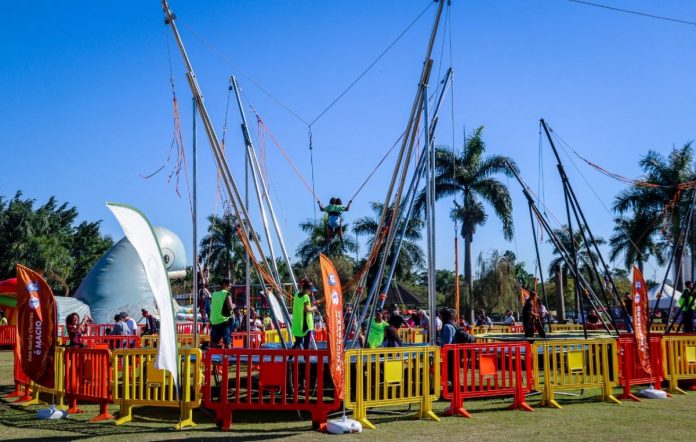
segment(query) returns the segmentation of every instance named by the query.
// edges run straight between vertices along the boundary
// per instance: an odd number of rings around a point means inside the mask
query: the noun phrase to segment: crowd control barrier
[[[669,391],[685,394],[683,390],[679,388],[678,383],[681,380],[692,380],[696,379],[696,334],[680,334],[676,335],[664,335],[662,338],[662,348],[664,369],[664,375],[669,384]]]
[[[190,322],[176,322],[176,330],[177,334],[192,335],[194,328],[194,322],[188,321]],[[198,320],[198,334],[209,334],[209,324]]]
[[[321,329],[316,329],[314,333],[314,338],[315,342],[328,342],[328,332],[327,328],[319,328]]]
[[[307,411],[311,413],[313,426],[318,428],[326,424],[328,413],[340,408],[340,401],[335,397],[329,374],[329,350],[300,350],[240,349],[210,349],[205,354],[205,381],[203,391],[204,408],[214,410],[218,427],[226,431],[231,427],[233,412],[240,410],[278,411],[283,410]]]
[[[119,425],[132,420],[132,408],[138,406],[148,406],[181,408],[180,422],[176,425],[177,429],[195,425],[192,418],[192,410],[200,406],[201,400],[201,351],[197,349],[179,349],[179,358],[180,388],[182,392],[181,402],[170,373],[156,368],[155,363],[157,356],[157,349],[122,349],[113,351],[113,366],[115,370],[114,385],[112,392],[114,402],[120,405],[120,415],[115,424]]]
[[[278,330],[267,330],[263,333],[265,334],[265,342],[270,343],[279,344],[281,341],[279,335]],[[293,339],[291,339],[287,328],[281,329],[282,336],[286,343],[289,342],[291,346]]]
[[[653,332],[665,332],[666,330],[667,324],[661,323],[653,323],[650,327],[650,331]],[[676,324],[672,327],[673,331],[676,331],[677,327]]]
[[[51,395],[51,399],[55,402],[57,409],[66,410],[67,408],[64,402],[64,394],[65,390],[64,385],[64,370],[63,355],[65,348],[61,347],[55,347],[54,362],[54,387],[52,388],[46,387],[33,381],[30,381],[29,385],[32,395],[31,399],[21,403],[25,406],[36,405],[45,403],[40,398],[40,394],[43,393],[47,395]]]
[[[16,337],[17,333],[15,325],[6,325],[4,326],[0,326],[0,347],[14,347],[16,343]]]
[[[30,379],[28,377],[22,369],[20,359],[15,351],[13,357],[14,361],[13,374],[15,390],[6,397],[11,398],[15,397],[19,398],[14,403],[20,403],[28,401],[31,399]]]
[[[126,348],[139,348],[141,345],[141,338],[137,336],[123,335],[107,335],[105,336],[85,336],[81,337],[84,348],[99,349],[110,349],[110,350]]]
[[[177,342],[177,346],[179,349],[186,348],[198,348],[202,344],[210,339],[208,335],[204,335],[202,334],[198,335],[198,345],[194,345],[194,335],[193,334],[189,335],[176,335]],[[159,340],[159,335],[143,335],[140,339],[140,347],[154,349],[158,348]]]
[[[442,397],[452,402],[446,415],[458,414],[465,417],[472,416],[463,406],[464,399],[503,396],[513,396],[514,400],[509,409],[523,409],[529,411],[534,411],[525,401],[525,394],[531,391],[533,384],[531,365],[526,369],[525,358],[532,354],[530,343],[525,342],[506,342],[498,343],[454,344],[444,346],[442,350]]]
[[[663,360],[660,336],[650,336],[649,347],[649,356],[651,373],[647,373],[641,366],[634,335],[630,334],[623,334],[618,338],[619,366],[619,384],[623,389],[623,393],[619,399],[630,399],[636,401],[641,401],[636,396],[631,393],[631,387],[635,385],[651,385],[656,389],[660,390],[663,378]]]
[[[551,332],[562,332],[577,331],[581,331],[584,329],[583,328],[582,324],[551,324]]]
[[[231,344],[233,348],[260,348],[265,341],[265,333],[262,331],[253,331],[249,332],[249,343],[247,343],[247,331],[241,332],[233,332],[231,335]]]
[[[64,352],[65,380],[65,396],[69,405],[68,414],[83,413],[77,406],[77,400],[98,403],[100,408],[99,415],[89,421],[94,422],[114,418],[108,412],[108,405],[112,400],[111,390],[113,379],[113,373],[111,361],[111,353],[109,349],[66,348]]]
[[[554,392],[560,390],[578,390],[593,387],[600,387],[602,400],[620,404],[620,401],[613,396],[612,389],[618,382],[617,344],[615,339],[565,339],[563,340],[554,340],[538,341],[533,344],[532,353],[539,356],[534,358],[534,377],[535,389],[543,392],[541,404],[558,408],[563,408],[555,401]]]
[[[354,419],[362,423],[364,427],[375,429],[374,425],[367,419],[367,409],[375,407],[386,407],[398,405],[420,404],[419,418],[426,417],[436,421],[440,420],[432,411],[432,402],[439,398],[440,386],[440,347],[424,346],[417,347],[382,348],[374,349],[357,349],[346,351],[345,358],[346,377],[344,402],[346,408],[353,410]]]
[[[427,338],[422,328],[399,328],[397,331],[399,337],[402,341],[403,344],[421,344],[426,342]]]

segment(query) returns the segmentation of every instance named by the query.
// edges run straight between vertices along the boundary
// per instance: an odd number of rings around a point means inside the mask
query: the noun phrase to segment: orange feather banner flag
[[[344,378],[345,374],[344,367],[344,333],[342,291],[339,277],[331,260],[324,255],[320,253],[320,260],[324,291],[324,295],[326,307],[326,320],[328,331],[328,345],[330,356],[329,364],[334,385],[337,397],[342,400],[344,396]]]
[[[648,301],[647,288],[641,272],[638,268],[634,266],[633,273],[632,293],[633,299],[633,326],[636,345],[638,355],[641,366],[646,373],[652,374],[651,366],[649,358],[648,332],[647,321],[647,311]]]

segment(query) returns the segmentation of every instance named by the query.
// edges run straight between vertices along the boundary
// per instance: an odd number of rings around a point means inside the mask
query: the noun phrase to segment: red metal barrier
[[[652,374],[648,374],[642,367],[639,360],[635,338],[633,334],[621,334],[618,341],[619,384],[624,390],[619,399],[631,399],[635,401],[641,400],[631,393],[631,386],[636,385],[650,384],[656,389],[660,390],[663,379],[663,359],[661,343],[661,336],[650,335],[649,352],[650,362]]]
[[[108,404],[112,402],[111,386],[113,381],[113,371],[111,365],[111,352],[107,349],[67,348],[64,353],[65,375],[65,393],[69,405],[68,414],[83,413],[77,406],[77,400],[99,403],[100,409],[99,415],[89,421],[94,422],[114,418],[108,412]]]
[[[510,333],[524,333],[524,329],[523,325],[519,324],[515,324],[517,325],[510,325]]]
[[[329,413],[339,408],[340,402],[333,394],[328,368],[329,352],[325,350],[224,349],[211,349],[206,352],[203,393],[204,406],[216,413],[216,423],[222,430],[228,430],[231,425],[233,412],[239,410],[257,410],[276,411],[287,410],[311,412],[313,428],[324,428]]]
[[[194,331],[194,322],[189,321],[185,322],[177,322],[176,324],[177,334],[194,334],[193,329]],[[198,322],[198,334],[209,334],[209,328],[207,323],[202,322]]]
[[[231,342],[233,348],[260,348],[263,343],[265,343],[265,332],[261,331],[251,331],[250,334],[250,345],[247,344],[247,332],[233,332],[231,335]]]
[[[91,336],[107,336],[113,328],[115,324],[97,324],[91,323],[87,325],[87,331],[86,335]]]
[[[446,414],[451,415],[455,413],[465,417],[471,417],[470,413],[463,408],[464,398],[479,398],[497,396],[514,396],[514,402],[508,409],[534,410],[525,402],[525,394],[531,391],[533,384],[531,359],[525,364],[525,356],[533,354],[528,342],[502,342],[497,343],[455,344],[444,346],[442,350],[442,397],[451,401],[450,409]]]
[[[22,370],[20,361],[15,351],[14,356],[14,378],[15,390],[7,396],[8,398],[13,397],[19,397],[14,403],[19,403],[29,401],[31,398],[30,380],[26,374]]]
[[[95,349],[109,349],[109,350],[125,348],[139,348],[140,344],[141,338],[137,336],[123,335],[107,335],[105,336],[83,336],[82,340],[84,348]]]
[[[16,343],[16,333],[17,333],[15,325],[8,325],[4,326],[0,326],[0,347],[14,347]]]
[[[328,342],[328,333],[326,328],[322,328],[320,329],[316,329],[314,333],[315,342]]]

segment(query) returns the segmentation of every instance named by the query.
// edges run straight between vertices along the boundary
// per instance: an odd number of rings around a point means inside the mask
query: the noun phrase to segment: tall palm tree
[[[425,260],[424,253],[418,243],[422,238],[422,230],[425,222],[418,216],[411,216],[405,227],[404,238],[394,271],[396,278],[402,281],[414,281],[417,272],[425,265]],[[363,217],[355,221],[354,232],[360,235],[367,234],[370,238],[368,241],[368,251],[372,248],[373,242],[378,230],[379,219],[383,210],[384,204],[376,202],[371,202],[371,209],[375,213],[375,217]],[[397,241],[395,241],[390,252],[392,255],[396,253]],[[401,232],[403,225],[403,220],[400,225],[396,227],[396,232]]]
[[[487,219],[486,205],[490,206],[498,219],[502,222],[502,231],[505,239],[510,240],[513,236],[512,201],[507,187],[493,176],[497,175],[514,176],[509,166],[517,170],[515,162],[511,158],[499,155],[484,156],[486,146],[482,138],[483,125],[473,131],[466,140],[463,151],[458,155],[447,148],[441,147],[436,149],[435,167],[436,171],[436,200],[453,196],[462,203],[456,203],[451,215],[461,223],[461,235],[465,243],[464,272],[465,286],[468,290],[470,300],[473,292],[473,262],[471,254],[473,238],[477,227],[484,225]],[[425,207],[425,196],[423,192],[418,198],[417,208],[421,214]],[[471,302],[472,314],[474,306]]]
[[[657,232],[652,228],[655,223],[655,218],[647,217],[644,211],[635,214],[630,218],[618,217],[614,219],[615,224],[613,229],[613,233],[609,240],[610,249],[610,259],[613,261],[623,254],[625,267],[629,272],[635,263],[642,272],[644,263],[650,256],[654,256],[661,267],[665,262],[663,250],[664,244],[656,240]]]
[[[590,252],[585,246],[581,232],[576,229],[573,234],[573,243],[571,244],[570,235],[566,224],[560,228],[554,229],[554,234],[559,240],[566,251],[570,252],[572,246],[576,247],[575,248],[579,270],[583,273],[587,280],[590,281],[589,275],[590,267],[593,261],[596,263],[600,261],[594,250],[590,249]],[[554,277],[559,268],[562,273],[563,282],[563,286],[567,288],[567,280],[570,272],[570,268],[563,258],[559,249],[549,237],[546,242],[553,245],[552,253],[554,257],[549,265],[548,271],[551,277]],[[605,244],[605,240],[600,237],[595,237],[595,242],[599,245]]]
[[[209,223],[207,233],[202,239],[200,245],[204,266],[210,269],[212,281],[226,278],[232,281],[243,279],[245,274],[245,249],[236,231],[238,221],[237,217],[231,214],[226,214],[221,217],[212,214],[207,218]]]
[[[667,157],[651,150],[639,163],[644,173],[642,180],[645,184],[636,185],[620,193],[615,200],[613,207],[614,211],[620,214],[643,214],[650,219],[658,218],[662,221],[654,223],[649,235],[660,234],[674,247],[680,235],[682,226],[692,198],[691,192],[684,192],[679,185],[694,180],[696,176],[694,169],[694,153],[690,142],[679,148],[674,148]],[[676,264],[682,261],[682,251],[678,250],[674,257]],[[678,289],[682,289],[682,281],[678,280],[676,284]],[[694,244],[690,244],[693,256]]]
[[[329,257],[343,256],[349,253],[354,253],[357,249],[357,243],[354,238],[347,234],[348,227],[345,223],[341,225],[343,240],[339,239],[338,235],[330,241],[328,241],[325,221],[321,220],[316,221],[312,220],[308,220],[299,224],[302,231],[308,234],[308,238],[303,241],[297,248],[296,255],[299,259],[302,266],[305,267],[319,259],[319,254],[321,253]]]

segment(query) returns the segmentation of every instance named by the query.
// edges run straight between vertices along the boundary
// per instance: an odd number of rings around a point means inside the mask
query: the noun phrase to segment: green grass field
[[[694,440],[696,429],[693,416],[696,409],[696,394],[676,396],[667,400],[645,400],[639,403],[626,401],[619,405],[597,402],[595,390],[586,390],[582,396],[557,396],[564,409],[538,408],[533,412],[505,410],[510,401],[503,399],[469,401],[465,405],[473,414],[473,418],[443,417],[441,423],[413,419],[415,410],[393,409],[394,414],[370,414],[369,419],[377,425],[377,430],[367,430],[363,433],[342,437],[366,440],[529,440],[561,440],[570,441],[601,440],[685,440]],[[195,411],[194,418],[198,426],[180,431],[172,429],[178,418],[177,411],[148,408],[134,408],[134,421],[121,426],[114,425],[113,421],[90,423],[88,419],[96,415],[98,407],[94,405],[79,405],[87,413],[70,416],[67,420],[41,421],[36,419],[36,411],[46,406],[24,407],[12,404],[3,398],[12,390],[12,352],[0,351],[0,432],[0,439],[5,440],[75,440],[79,439],[152,441],[157,440],[182,439],[269,440],[286,438],[307,441],[335,437],[312,431],[309,416],[298,417],[297,413],[235,413],[233,425],[229,432],[220,432],[209,415],[200,410]],[[435,412],[440,414],[449,403],[440,401],[435,404]],[[531,406],[536,406],[539,398],[533,396],[528,399]],[[119,408],[112,404],[110,411],[115,414]]]

